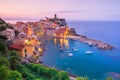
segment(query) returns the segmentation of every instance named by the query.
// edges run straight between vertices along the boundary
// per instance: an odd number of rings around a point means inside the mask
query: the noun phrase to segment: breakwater
[[[81,36],[67,36],[68,39],[71,39],[80,41],[84,43],[86,43],[91,46],[95,46],[99,49],[106,50],[110,50],[114,48],[113,46],[107,43],[105,43],[101,41],[88,38],[85,36],[79,35]]]

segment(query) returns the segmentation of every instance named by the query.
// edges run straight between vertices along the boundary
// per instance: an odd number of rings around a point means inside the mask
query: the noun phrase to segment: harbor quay
[[[67,36],[66,38],[80,41],[81,42],[85,43],[91,46],[95,46],[99,49],[106,50],[112,50],[114,47],[111,45],[107,43],[101,41],[88,38],[85,36],[79,35],[81,36]]]

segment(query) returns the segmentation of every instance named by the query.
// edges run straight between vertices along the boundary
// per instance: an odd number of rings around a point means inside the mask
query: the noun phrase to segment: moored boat
[[[79,50],[76,48],[72,48],[72,50],[76,52],[77,51]]]
[[[71,53],[71,51],[66,51],[66,53]]]
[[[88,51],[84,52],[86,54],[93,54],[93,51],[86,50]]]
[[[72,53],[68,53],[68,56],[73,56],[73,54]]]

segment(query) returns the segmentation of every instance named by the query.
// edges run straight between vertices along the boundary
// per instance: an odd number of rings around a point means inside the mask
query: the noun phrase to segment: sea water
[[[74,40],[67,40],[67,42],[66,44],[66,40],[52,39],[45,42],[46,48],[47,50],[43,53],[46,53],[39,59],[42,60],[44,65],[47,65],[56,68],[60,70],[64,70],[70,73],[74,74],[78,76],[83,76],[83,77],[87,76],[88,77],[92,80],[94,79],[99,80],[103,80],[107,77],[111,76],[112,75],[109,75],[110,72],[114,72],[118,74],[120,74],[120,34],[120,22],[68,22],[68,25],[71,27],[75,28],[76,32],[82,35],[84,35],[90,38],[103,41],[112,45],[115,47],[113,50],[102,50],[95,48],[97,47],[92,47],[84,43]],[[83,54],[88,50],[93,51],[93,54],[89,55]],[[72,52],[73,56],[71,57],[67,55],[66,51],[68,51],[68,50]],[[59,51],[61,44],[64,48],[64,51]],[[75,52],[71,49],[73,48],[77,48],[78,50],[79,51]],[[119,78],[113,76],[112,77],[117,80],[120,80]],[[67,46],[68,47],[63,46],[67,44]]]
[[[84,35],[90,38],[103,41],[112,45],[115,47],[113,50],[102,50],[98,49],[95,47],[88,46],[88,45],[75,40],[67,40],[52,39],[45,42],[46,47],[46,51],[45,51],[43,56],[39,59],[42,60],[44,65],[47,65],[54,68],[61,70],[63,70],[76,75],[85,77],[86,76],[90,78],[90,80],[105,80],[105,78],[110,76],[114,78],[114,80],[120,80],[120,78],[115,77],[111,75],[109,75],[110,72],[114,72],[118,74],[120,74],[120,22],[116,21],[73,21],[75,22],[68,22],[69,27],[74,28],[78,34]],[[65,46],[63,45],[67,44],[67,48],[64,48],[64,51],[59,51],[61,45]],[[93,51],[93,54],[89,55],[83,54],[88,50]],[[70,58],[66,52],[68,50],[72,52],[73,56],[71,57]],[[10,20],[6,22],[14,23],[17,21],[15,20]],[[73,48],[77,48],[78,50],[79,51],[75,52],[71,49]],[[32,20],[28,20],[26,21],[30,21]],[[19,19],[18,21],[20,21]],[[22,19],[21,21],[23,21]]]

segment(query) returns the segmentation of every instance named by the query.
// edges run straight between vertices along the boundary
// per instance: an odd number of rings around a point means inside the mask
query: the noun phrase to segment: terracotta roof
[[[15,49],[22,50],[25,46],[26,45],[18,44],[12,44],[11,43],[10,48]]]
[[[56,32],[59,33],[63,33],[63,35],[66,30],[66,28],[61,28]]]
[[[48,27],[46,30],[55,30],[55,28]]]

